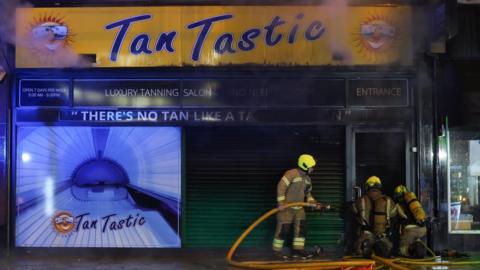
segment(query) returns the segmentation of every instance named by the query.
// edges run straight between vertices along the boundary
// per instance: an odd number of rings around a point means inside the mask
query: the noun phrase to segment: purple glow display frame
[[[15,180],[16,210],[15,243],[17,247],[88,247],[111,248],[181,248],[180,225],[181,207],[181,138],[182,131],[180,127],[110,126],[18,126],[16,132],[16,153]]]

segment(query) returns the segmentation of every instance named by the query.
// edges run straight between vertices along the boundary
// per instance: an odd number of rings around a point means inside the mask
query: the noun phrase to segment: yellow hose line
[[[316,260],[318,261],[290,262],[285,262],[285,263],[270,261],[246,262],[239,262],[232,260],[232,256],[245,237],[249,235],[252,230],[262,222],[279,211],[276,207],[263,215],[248,227],[234,243],[227,254],[226,259],[230,265],[243,268],[258,269],[280,269],[289,270],[298,269],[319,270],[340,269],[344,267],[355,267],[375,265],[375,261],[369,260],[343,261],[326,261]],[[309,203],[299,202],[297,203],[290,203],[285,205],[286,208],[294,206],[304,206],[308,207],[315,206]]]
[[[400,261],[417,262],[424,262],[433,261],[437,258],[441,258],[438,256],[436,256],[436,255],[423,241],[420,241],[420,242],[432,256],[433,257],[429,257],[421,259],[407,258],[403,257],[399,257],[395,258],[396,261]]]
[[[388,266],[394,269],[403,270],[410,270],[410,269],[400,265],[398,265],[395,263],[395,259],[388,259],[374,255],[372,255],[372,259],[373,259],[382,263],[383,264]]]
[[[419,241],[420,243],[420,245],[421,243],[428,252],[429,250],[429,252],[434,259],[436,256],[435,252],[432,251],[428,246],[429,245],[426,245],[423,241]]]
[[[230,265],[244,268],[257,269],[308,270],[320,270],[341,269],[347,266],[347,269],[357,267],[375,265],[375,261],[362,259],[357,259],[353,257],[344,257],[344,261],[309,260],[309,261],[291,263],[287,262],[283,263],[275,261],[261,261],[239,262],[232,260],[232,256],[240,244],[251,231],[262,222],[279,211],[276,207],[263,215],[247,228],[236,241],[229,251],[226,258],[227,261]],[[456,262],[446,261],[438,262],[428,261],[436,258],[416,259],[409,259],[403,258],[387,259],[373,255],[372,258],[391,268],[401,270],[410,270],[410,269],[397,264],[432,266],[467,265],[479,265],[480,261],[472,261]],[[285,207],[300,206],[315,206],[311,204],[301,202],[303,203],[292,203],[285,205]],[[428,251],[433,255],[434,255],[433,251],[427,247]]]
[[[441,257],[435,255],[435,254],[426,244],[421,241],[420,242],[434,257],[423,259],[415,259],[399,258],[394,261],[397,263],[402,264],[413,265],[434,266],[446,266],[459,265],[457,266],[464,265],[476,265],[480,264],[480,261],[465,261],[461,262],[441,261],[430,261]]]
[[[362,256],[345,256],[344,255],[343,260],[348,260],[353,261],[358,260],[356,261],[364,259]],[[376,263],[375,267],[372,269],[377,270],[382,269],[386,266],[384,264],[380,264]]]
[[[458,265],[456,266],[463,265],[479,265],[480,263],[480,261],[466,261],[460,262],[456,261],[454,262],[450,261],[430,262],[415,262],[403,260],[400,260],[396,262],[398,263],[410,265],[414,265],[431,266],[449,266]]]
[[[417,262],[426,262],[433,261],[438,257],[430,257],[421,259],[417,259],[402,257],[397,257],[393,260],[396,262],[400,261]]]

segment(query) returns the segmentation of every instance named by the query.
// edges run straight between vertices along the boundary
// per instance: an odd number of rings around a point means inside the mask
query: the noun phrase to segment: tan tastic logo
[[[373,62],[379,62],[385,59],[392,50],[392,48],[398,40],[397,36],[398,32],[397,28],[391,20],[386,15],[376,14],[377,15],[372,15],[365,19],[356,29],[353,34],[354,36],[353,43],[359,53]]]
[[[58,233],[66,235],[72,232],[74,229],[76,225],[76,220],[70,212],[66,211],[57,211],[52,218],[52,223],[54,228]]]

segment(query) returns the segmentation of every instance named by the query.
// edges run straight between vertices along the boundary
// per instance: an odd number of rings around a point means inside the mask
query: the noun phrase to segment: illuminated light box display
[[[181,192],[181,129],[176,127],[43,127],[18,127],[17,132],[16,181],[16,246],[23,247],[107,247],[148,248],[181,247],[181,239],[179,235]]]

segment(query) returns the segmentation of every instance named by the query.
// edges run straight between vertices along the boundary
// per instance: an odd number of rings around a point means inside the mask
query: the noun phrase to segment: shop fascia
[[[216,53],[221,54],[229,53],[234,54],[239,51],[250,51],[256,48],[256,42],[262,42],[271,47],[277,45],[282,39],[287,38],[289,44],[293,44],[297,39],[297,34],[303,32],[303,38],[308,41],[314,41],[322,37],[326,29],[320,20],[314,20],[304,29],[299,29],[299,23],[304,17],[304,13],[299,13],[296,17],[297,22],[292,24],[287,35],[275,32],[276,28],[287,23],[279,16],[275,16],[269,24],[262,27],[248,29],[241,34],[238,40],[235,40],[234,33],[226,32],[219,34],[214,43],[213,48]],[[175,50],[175,43],[176,37],[180,34],[176,31],[159,33],[154,47],[151,46],[152,39],[148,33],[143,33],[136,35],[130,43],[129,48],[129,52],[133,55],[147,54],[147,55],[164,50],[174,54]],[[191,56],[192,61],[198,61],[205,41],[208,38],[213,25],[233,18],[232,14],[226,14],[218,16],[211,17],[191,23],[185,27],[190,30],[195,29],[201,29],[193,45]],[[132,25],[153,18],[148,14],[123,19],[106,25],[105,30],[119,29],[113,42],[110,53],[110,60],[114,62],[117,61],[118,56],[127,35]],[[263,32],[265,33],[263,41],[259,41],[258,38]]]

